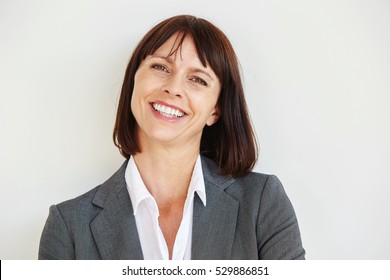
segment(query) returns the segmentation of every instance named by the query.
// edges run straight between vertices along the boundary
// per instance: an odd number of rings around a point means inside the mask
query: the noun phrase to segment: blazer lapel
[[[91,223],[90,227],[100,254],[103,259],[143,259],[143,256],[130,198],[127,190],[124,173],[127,165],[127,160],[118,171],[106,182],[98,190],[93,201],[93,205],[103,208]]]
[[[206,158],[202,157],[202,167],[205,181],[206,195],[206,206],[203,205],[199,197],[195,195],[194,205],[192,249],[192,259],[230,259],[236,228],[238,213],[239,202],[223,190],[233,182],[234,179],[217,175],[217,168],[215,164]]]
[[[194,201],[193,231],[192,234],[192,259],[230,259],[232,247],[235,235],[238,214],[239,202],[224,191],[230,184],[234,182],[234,179],[217,175],[218,170],[215,164],[207,158],[202,157],[202,167],[205,181],[206,195],[206,207],[196,194]],[[128,192],[126,187],[125,176],[127,160],[116,173],[100,187],[95,196],[93,204],[102,209],[91,223],[90,227],[100,254],[103,259],[143,259],[142,249],[140,243],[133,210]]]

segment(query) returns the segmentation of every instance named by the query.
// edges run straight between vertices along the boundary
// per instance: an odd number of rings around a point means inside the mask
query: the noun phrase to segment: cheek
[[[133,92],[130,105],[131,109],[131,110],[133,113],[134,114],[135,105],[133,105],[137,102],[135,101],[137,98],[135,93],[133,90]]]
[[[136,97],[140,99],[145,98],[154,93],[155,92],[158,85],[158,81],[147,75],[136,75],[134,81],[133,97],[135,95]]]
[[[207,100],[203,100],[204,104],[203,103],[204,108],[208,108],[211,113],[214,111],[217,106],[218,99],[219,95],[219,92],[215,91],[213,91],[208,93],[208,96]]]
[[[131,98],[131,108],[133,112],[133,109],[135,105],[136,101],[138,98],[138,89],[137,91],[138,87],[136,82],[135,81],[134,86]]]
[[[139,113],[141,109],[140,109],[142,97],[142,93],[143,91],[141,87],[140,86],[140,82],[139,84],[136,80],[134,83],[134,86],[132,94],[130,106],[131,106],[131,110],[135,118],[138,119]]]
[[[143,85],[142,81],[135,79],[134,84],[133,93],[132,91],[131,106],[132,110],[137,108],[137,106],[139,106],[142,99],[146,92],[146,91]]]

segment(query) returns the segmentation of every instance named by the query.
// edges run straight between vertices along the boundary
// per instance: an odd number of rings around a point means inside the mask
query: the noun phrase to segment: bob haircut
[[[114,142],[124,157],[128,158],[132,155],[141,152],[137,142],[137,124],[131,109],[131,102],[134,85],[134,76],[140,64],[147,56],[151,55],[173,35],[177,35],[178,47],[171,50],[170,56],[180,48],[185,36],[192,36],[199,59],[204,66],[209,65],[215,73],[221,84],[221,90],[217,103],[219,110],[220,116],[217,122],[211,126],[205,126],[202,135],[200,149],[200,154],[213,160],[219,167],[220,174],[235,177],[241,177],[247,175],[253,168],[257,160],[258,150],[254,132],[250,120],[244,95],[237,58],[230,42],[221,30],[206,20],[188,15],[179,15],[164,20],[151,29],[138,44],[134,51],[127,67],[119,101],[113,136]]]

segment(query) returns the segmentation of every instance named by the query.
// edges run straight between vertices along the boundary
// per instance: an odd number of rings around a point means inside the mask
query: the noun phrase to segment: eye
[[[168,69],[163,65],[161,64],[153,64],[152,63],[151,68],[154,69],[162,71],[169,73]]]
[[[190,80],[200,84],[204,86],[207,86],[208,85],[207,82],[202,79],[198,77],[194,77],[190,78]]]

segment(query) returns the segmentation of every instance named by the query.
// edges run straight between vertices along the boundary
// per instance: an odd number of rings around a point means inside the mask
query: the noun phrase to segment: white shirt
[[[143,254],[145,260],[169,260],[169,255],[168,248],[158,221],[159,211],[155,200],[147,189],[142,179],[132,156],[130,157],[125,174],[125,178],[132,205]],[[182,220],[179,227],[174,244],[172,255],[172,260],[191,260],[192,235],[193,211],[193,204],[195,192],[196,192],[206,207],[206,195],[200,156],[198,156],[195,164],[186,199],[184,206]]]

